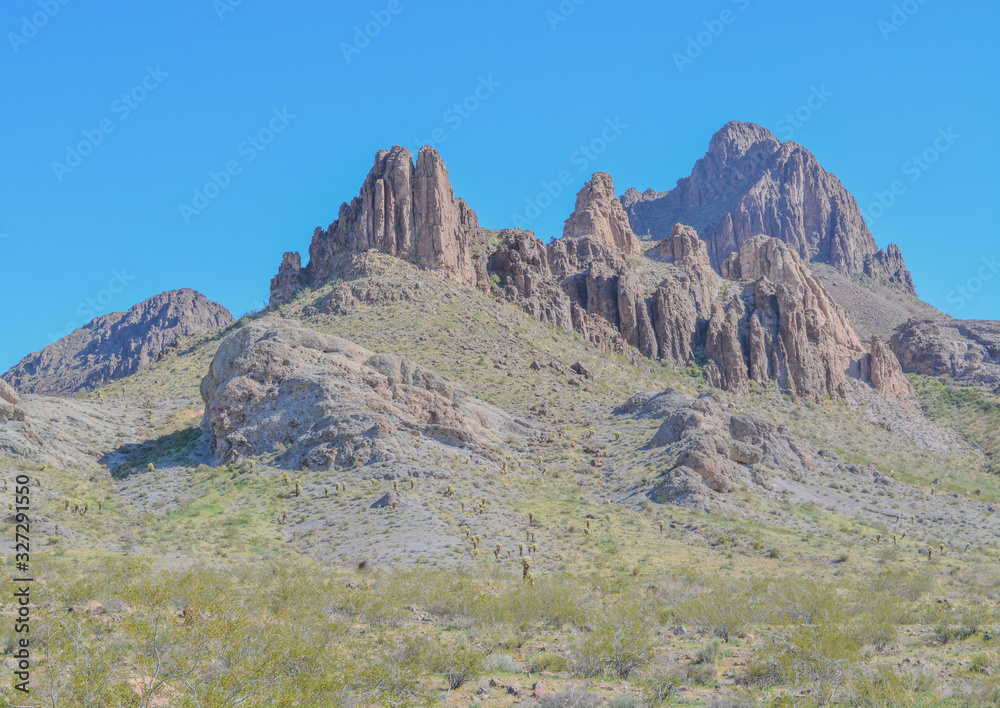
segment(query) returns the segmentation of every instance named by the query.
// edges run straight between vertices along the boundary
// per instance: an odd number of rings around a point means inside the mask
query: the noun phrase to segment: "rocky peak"
[[[892,287],[914,294],[912,279],[897,248],[879,251],[855,200],[832,173],[828,173],[808,150],[791,141],[782,143],[765,128],[751,123],[729,122],[712,137],[707,154],[697,161],[690,175],[678,181],[674,189],[662,193],[628,190],[622,200],[633,230],[641,236],[658,239],[667,237],[673,224],[679,222],[692,225],[706,243],[712,265],[719,270],[731,252],[738,252],[741,244],[763,233],[791,245],[803,260],[828,263],[843,274],[873,277]]]
[[[749,155],[758,156],[769,156],[781,147],[781,142],[767,129],[754,123],[735,121],[730,121],[714,134],[710,141],[706,159],[710,158],[713,167],[721,173],[727,168],[733,166]]]
[[[112,313],[95,319],[53,344],[24,358],[3,376],[6,380],[24,393],[66,395],[127,376],[151,365],[182,337],[227,327],[235,321],[225,307],[209,300],[200,293],[186,288],[162,293],[133,306],[126,312]]]
[[[615,195],[612,176],[604,172],[596,172],[578,193],[574,211],[566,221],[564,227],[563,237],[579,239],[586,238],[607,249],[616,249],[626,254],[641,254],[641,243],[633,232],[620,201]]]
[[[316,229],[309,250],[310,262],[299,274],[295,267],[296,254],[285,254],[279,273],[272,282],[272,305],[286,302],[306,283],[317,287],[339,276],[344,258],[372,249],[394,256],[436,272],[446,279],[466,285],[477,285],[480,278],[472,260],[473,243],[480,229],[475,212],[455,196],[442,158],[434,148],[425,146],[419,151],[415,165],[410,150],[396,145],[390,150],[379,151],[358,197],[340,207],[338,219],[326,230]]]

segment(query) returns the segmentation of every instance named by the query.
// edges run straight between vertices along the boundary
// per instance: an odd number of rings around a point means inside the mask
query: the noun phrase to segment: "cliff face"
[[[572,259],[565,255],[579,252],[581,245],[565,238],[546,247],[528,231],[502,231],[502,244],[490,260],[490,269],[499,275],[501,296],[542,320],[580,333],[592,343],[613,352],[667,359],[681,366],[690,364],[700,355],[708,358],[703,370],[709,385],[739,394],[748,393],[752,380],[762,385],[771,382],[795,396],[818,401],[827,396],[840,400],[849,394],[848,378],[864,380],[890,397],[908,397],[909,387],[892,352],[877,339],[869,352],[859,340],[846,313],[792,248],[779,240],[763,237],[747,241],[723,265],[721,278],[710,266],[706,246],[691,228],[678,224],[659,246],[659,256],[673,267],[658,272],[666,275],[653,287],[621,252],[587,245],[588,259]],[[579,267],[576,273],[557,272],[549,264],[560,258]]]
[[[657,239],[666,237],[676,222],[692,225],[706,242],[711,262],[718,269],[731,253],[739,250],[742,243],[763,233],[789,244],[803,260],[826,262],[845,274],[865,276],[915,295],[912,280],[897,246],[892,245],[885,251],[879,251],[854,199],[835,176],[827,172],[810,152],[794,142],[781,142],[768,130],[752,123],[730,122],[712,137],[707,154],[697,161],[690,175],[679,180],[675,188],[666,192],[628,190],[621,199],[634,231],[642,237]]]
[[[181,337],[223,328],[233,324],[234,319],[227,309],[192,289],[181,289],[162,293],[134,306],[124,313],[114,313],[99,317],[55,343],[23,359],[5,374],[4,378],[22,393],[66,395],[124,377],[150,365]]]
[[[304,285],[319,286],[338,276],[341,257],[374,249],[435,271],[453,282],[475,286],[481,278],[473,264],[473,242],[479,230],[477,215],[464,201],[455,198],[444,163],[437,151],[427,145],[420,149],[415,165],[409,150],[396,146],[379,152],[358,196],[340,207],[338,219],[326,230],[316,229],[309,249],[310,263],[303,270],[299,254],[293,252],[284,254],[281,266],[271,285],[271,305],[287,302]]]

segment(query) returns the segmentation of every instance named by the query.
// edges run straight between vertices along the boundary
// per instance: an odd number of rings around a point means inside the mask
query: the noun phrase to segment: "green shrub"
[[[486,672],[495,672],[514,673],[519,674],[524,672],[524,668],[511,656],[503,654],[489,654],[483,661],[483,667]]]
[[[654,644],[648,630],[649,618],[638,603],[623,602],[606,609],[598,618],[595,629],[587,634],[574,645],[575,668],[583,676],[590,677],[610,674],[623,679],[649,662],[653,657]]]
[[[538,673],[545,671],[552,673],[559,673],[569,670],[569,662],[567,658],[559,654],[551,652],[543,652],[532,656],[529,660],[528,669],[531,673]]]
[[[722,642],[717,637],[706,644],[695,653],[695,663],[700,664],[707,664],[711,665],[715,664],[719,656]]]
[[[463,639],[451,642],[442,641],[433,643],[424,656],[425,667],[431,672],[443,674],[450,688],[454,690],[460,687],[469,680],[481,674],[484,667],[485,653],[472,646],[468,640]]]

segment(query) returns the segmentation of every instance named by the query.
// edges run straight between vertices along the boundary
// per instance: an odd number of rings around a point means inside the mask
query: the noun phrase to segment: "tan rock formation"
[[[633,232],[619,199],[615,197],[612,176],[604,172],[597,172],[592,175],[592,179],[577,194],[575,210],[565,222],[563,233],[564,237],[579,239],[586,238],[608,249],[615,249],[624,253],[636,255],[642,252],[640,241]]]

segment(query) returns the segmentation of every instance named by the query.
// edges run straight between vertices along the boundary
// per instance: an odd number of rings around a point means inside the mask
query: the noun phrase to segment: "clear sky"
[[[998,45],[1000,41],[1000,4],[992,0],[848,0],[836,3],[748,0],[714,0],[696,3],[607,0],[476,1],[382,0],[267,2],[260,0],[188,0],[182,3],[66,0],[8,0],[0,6],[0,165],[0,372],[95,315],[126,308],[163,290],[192,286],[239,315],[262,307],[284,250],[306,251],[314,228],[334,221],[340,204],[356,195],[378,149],[435,142],[448,167],[456,193],[476,209],[484,226],[500,228],[532,215],[530,227],[545,240],[559,236],[577,190],[594,170],[610,171],[619,194],[629,187],[668,189],[705,153],[711,134],[731,119],[757,122],[805,146],[858,197],[878,244],[899,243],[923,298],[955,317],[1000,319],[1000,249],[996,213],[1000,188]],[[572,170],[575,182],[536,214],[527,207],[562,170]],[[579,151],[614,125],[599,155]]]

